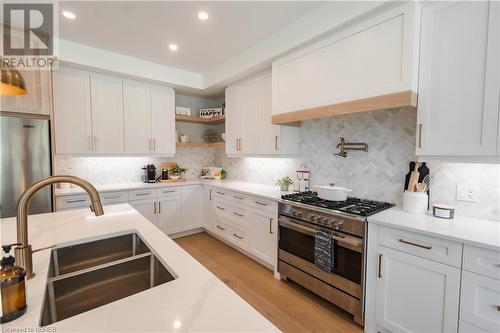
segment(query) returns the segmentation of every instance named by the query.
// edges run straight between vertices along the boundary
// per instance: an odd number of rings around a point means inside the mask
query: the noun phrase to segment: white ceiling
[[[60,37],[66,40],[130,56],[144,60],[197,73],[204,73],[218,66],[280,30],[318,6],[322,2],[208,2],[128,1],[124,2],[108,1],[69,1],[59,3],[59,11],[68,10],[76,15],[76,20],[69,20],[61,15],[59,23]],[[208,21],[200,21],[196,15],[201,9],[209,14]],[[168,43],[176,43],[180,49],[174,53],[168,50]]]

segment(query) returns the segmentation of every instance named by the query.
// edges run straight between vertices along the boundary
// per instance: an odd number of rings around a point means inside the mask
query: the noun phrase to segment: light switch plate
[[[456,196],[456,200],[461,201],[475,202],[479,202],[479,187],[476,185],[457,185]]]

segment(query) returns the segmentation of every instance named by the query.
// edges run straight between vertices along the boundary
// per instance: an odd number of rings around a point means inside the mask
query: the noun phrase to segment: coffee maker
[[[155,183],[156,181],[156,169],[155,165],[151,164],[147,164],[149,165],[146,165],[142,168],[143,172],[143,174],[142,179],[144,183]]]

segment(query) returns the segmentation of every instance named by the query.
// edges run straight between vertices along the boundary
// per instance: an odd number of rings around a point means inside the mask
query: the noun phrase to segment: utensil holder
[[[404,191],[403,196],[402,204],[404,212],[419,214],[424,214],[427,212],[428,204],[428,197],[427,193],[423,192],[414,192]]]

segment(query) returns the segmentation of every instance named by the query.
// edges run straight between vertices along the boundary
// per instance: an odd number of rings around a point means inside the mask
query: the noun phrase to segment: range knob
[[[316,214],[314,214],[314,213],[310,215],[310,219],[312,222],[316,222],[320,219],[320,215]]]
[[[340,229],[341,227],[344,223],[344,221],[343,220],[335,219],[334,219],[333,223],[336,229]]]
[[[301,210],[292,209],[290,212],[292,216],[298,217],[302,217],[303,213]]]
[[[329,220],[330,219],[326,216],[322,216],[320,221],[321,221],[322,224],[328,224]]]

